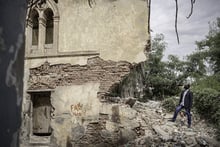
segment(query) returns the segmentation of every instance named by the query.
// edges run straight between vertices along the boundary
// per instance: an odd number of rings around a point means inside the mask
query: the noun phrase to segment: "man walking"
[[[193,94],[190,90],[190,88],[189,90],[190,86],[191,85],[187,84],[185,86],[184,84],[184,89],[181,94],[180,96],[179,105],[177,106],[172,119],[169,121],[175,122],[176,118],[178,114],[181,110],[181,109],[185,108],[188,121],[188,128],[192,127],[191,126],[191,116],[190,111],[192,106],[193,98]]]

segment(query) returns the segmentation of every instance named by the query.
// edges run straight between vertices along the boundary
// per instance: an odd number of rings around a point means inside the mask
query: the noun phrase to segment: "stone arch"
[[[52,48],[54,49],[53,53],[54,51],[58,52],[58,36],[59,32],[58,34],[59,30],[59,19],[60,17],[58,9],[57,4],[54,0],[48,0],[46,1],[47,5],[47,9],[43,10],[46,11],[47,11],[49,7],[50,11],[51,9],[53,13],[53,46]]]
[[[48,38],[46,35],[45,42],[45,47],[48,48],[53,48],[53,53],[54,51],[58,52],[58,36],[59,32],[58,34],[59,30],[59,18],[60,18],[58,9],[57,4],[54,0],[47,0],[46,3],[46,8],[44,10],[44,14],[48,12],[53,12],[53,33],[50,34],[53,34],[53,38],[50,40],[53,40],[48,42],[52,42],[52,47],[47,45],[48,41],[47,43],[48,40],[46,39]],[[45,35],[49,34],[47,33],[47,31]],[[45,14],[44,17],[46,20]]]
[[[32,53],[37,55],[38,54],[44,55],[49,54],[56,54],[58,51],[58,47],[59,17],[59,13],[58,9],[57,4],[54,0],[43,0],[37,2],[27,10],[27,16],[26,21],[27,19],[26,32],[26,54],[28,55],[32,54]],[[32,34],[36,30],[33,30],[32,23],[32,17],[31,19],[33,13],[37,13],[39,17],[38,21],[38,25],[39,29],[38,30],[38,37],[37,39],[38,45],[35,40],[36,40]],[[51,50],[46,50],[48,49],[53,49]]]
[[[42,13],[40,12],[47,10],[45,9],[49,8],[53,11],[54,15],[54,17],[59,18],[59,13],[58,9],[57,4],[54,0],[45,0],[45,3],[39,5],[38,3],[37,3],[31,7],[28,8],[27,13],[26,20],[28,20],[30,16],[31,11],[35,10],[34,9],[40,14]]]
[[[48,7],[53,11],[54,15],[54,17],[59,17],[59,12],[57,6],[57,4],[53,1],[55,0],[47,0]]]

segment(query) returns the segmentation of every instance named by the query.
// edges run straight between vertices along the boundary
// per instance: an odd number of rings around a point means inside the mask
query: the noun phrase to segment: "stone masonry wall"
[[[133,65],[129,63],[124,61],[119,62],[109,61],[105,61],[98,57],[94,57],[89,59],[88,60],[87,65],[77,65],[63,64],[51,65],[47,62],[40,66],[39,67],[30,69],[30,76],[28,84],[29,90],[54,89],[58,86],[69,86],[73,84],[75,85],[90,82],[100,82],[100,89],[98,95],[98,97],[102,97],[106,93],[110,92],[112,84],[114,86],[115,84],[120,82],[123,78],[123,77],[129,73],[130,69]]]

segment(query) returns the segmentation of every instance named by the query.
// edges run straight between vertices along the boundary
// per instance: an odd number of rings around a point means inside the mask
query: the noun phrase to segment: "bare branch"
[[[180,43],[179,38],[177,27],[177,23],[178,19],[177,21],[178,17],[178,0],[175,0],[176,4],[176,9],[175,22],[175,29],[178,45]]]
[[[186,18],[189,19],[191,16],[193,12],[193,7],[196,1],[197,0],[191,0],[191,10],[189,14]]]

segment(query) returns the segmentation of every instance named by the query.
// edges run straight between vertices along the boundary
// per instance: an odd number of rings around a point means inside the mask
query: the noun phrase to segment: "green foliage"
[[[169,55],[168,57],[168,61],[166,63],[166,67],[169,72],[173,74],[172,75],[170,75],[174,77],[177,84],[178,85],[183,85],[184,82],[189,75],[188,73],[187,75],[187,71],[186,73],[188,67],[185,61],[178,60],[180,59],[178,57],[173,55]]]
[[[206,88],[215,89],[213,90],[220,91],[220,72],[219,74],[215,74],[211,76],[205,76],[202,78],[197,80],[194,84],[194,89],[198,90],[202,90]]]
[[[167,44],[164,40],[164,35],[162,34],[155,34],[157,35],[153,38],[151,46],[151,51],[149,55],[149,59],[151,59],[150,62],[154,63],[158,63],[156,64],[160,63],[163,56],[163,53],[166,48]]]
[[[188,70],[188,75],[189,75],[196,78],[196,80],[193,85],[194,97],[194,106],[197,111],[200,115],[200,116],[205,118],[215,125],[219,131],[218,135],[220,139],[220,18],[217,18],[217,21],[210,23],[210,28],[209,33],[204,40],[196,42],[198,48],[196,53],[191,54],[188,58],[187,62]],[[211,70],[215,73],[213,74],[206,74],[205,64],[208,64],[211,68]]]
[[[186,63],[187,67],[185,73],[188,76],[195,78],[197,78],[197,79],[205,75],[206,73],[206,68],[204,60],[204,57],[205,53],[200,51],[201,52],[196,52],[188,56],[187,59],[188,59]]]
[[[196,43],[198,47],[198,50],[205,53],[204,56],[205,54],[204,58],[212,65],[212,68],[215,73],[220,72],[220,18],[217,18],[216,22],[210,23],[210,28],[209,33],[204,40],[197,42]]]
[[[197,51],[188,56],[186,61],[181,61],[178,57],[171,55],[168,56],[169,61],[165,62],[162,61],[163,53],[166,47],[166,43],[164,41],[164,35],[157,35],[152,41],[152,49],[149,55],[149,59],[145,66],[146,72],[146,90],[145,99],[149,98],[158,100],[163,99],[162,106],[168,111],[173,111],[177,104],[177,100],[169,96],[179,95],[180,91],[178,85],[182,85],[186,79],[192,79],[193,83],[194,102],[193,107],[201,116],[208,120],[216,126],[219,131],[219,139],[220,137],[220,18],[218,18],[216,22],[210,24],[210,29],[209,33],[203,41],[196,42],[197,46]],[[210,65],[211,72],[206,70]],[[164,99],[165,97],[169,97],[171,98]]]
[[[193,83],[194,101],[193,107],[200,115],[208,120],[214,124],[218,128],[219,132],[219,139],[220,137],[220,18],[218,17],[216,22],[210,23],[210,29],[209,33],[203,41],[196,42],[197,46],[197,51],[188,56],[186,61],[182,61],[177,57],[172,55],[168,56],[169,60],[166,62],[162,62],[163,52],[166,48],[166,44],[164,41],[164,35],[157,35],[152,41],[152,50],[149,56],[149,61],[146,65],[146,97],[159,99],[164,99],[162,103],[163,107],[172,112],[176,105],[174,98],[165,99],[163,98],[173,96],[179,94],[180,90],[178,86],[183,84],[186,79],[192,79]],[[206,69],[210,66],[211,72]]]
[[[162,34],[158,34],[152,41],[152,48],[150,54],[149,52],[149,57],[148,62],[146,62],[145,72],[146,74],[146,92],[144,97],[152,99],[164,99],[165,96],[176,95],[179,91],[177,79],[175,71],[172,67],[168,68],[167,63],[162,61],[163,53],[166,47],[166,42],[164,41],[164,37]]]
[[[162,104],[163,108],[164,108],[169,112],[173,112],[178,103],[178,100],[174,97],[169,97],[171,98],[164,99],[162,102]]]
[[[215,120],[218,118],[213,118],[218,109],[220,110],[218,104],[220,105],[220,103],[219,99],[220,93],[217,91],[213,89],[209,88],[204,88],[206,89],[199,90],[195,90],[194,93],[194,101],[195,101],[194,105],[197,110],[198,113],[202,114],[202,116],[208,119]],[[219,119],[220,121],[220,118]]]
[[[220,129],[220,75],[218,74],[204,78],[199,80],[195,83],[193,87],[194,95],[194,106],[196,110],[200,115],[202,117],[203,117],[208,120],[216,126],[219,131]],[[219,139],[220,137],[220,130],[218,133]]]

